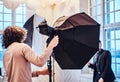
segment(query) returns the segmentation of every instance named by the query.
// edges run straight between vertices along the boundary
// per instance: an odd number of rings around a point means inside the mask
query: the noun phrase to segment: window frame
[[[108,44],[107,41],[109,40],[105,37],[106,35],[106,30],[110,30],[111,29],[115,31],[116,29],[120,29],[120,20],[119,22],[115,22],[115,16],[115,12],[116,12],[120,11],[120,9],[116,10],[115,9],[115,0],[106,0],[108,1],[104,0],[100,0],[102,1],[101,4],[95,4],[97,3],[97,0],[96,1],[96,3],[94,2],[95,3],[93,6],[93,0],[89,0],[91,1],[90,6],[90,16],[92,16],[97,22],[96,18],[100,15],[95,14],[97,15],[92,15],[92,8],[96,9],[93,7],[96,7],[100,5],[102,6],[101,12],[102,12],[101,16],[102,14],[102,19],[100,20],[104,21],[99,24],[101,24],[100,31],[100,40],[102,40],[103,46],[104,49],[108,49],[107,48],[106,44]],[[114,13],[114,17],[113,15],[114,19],[113,21],[114,21],[113,23],[110,23],[106,24],[105,21],[106,18],[105,17],[106,14],[111,14],[109,13]],[[108,8],[104,8],[107,6],[105,4],[107,3],[105,2],[110,3],[111,1],[113,1],[113,11],[109,12],[106,13],[105,10],[106,9]],[[116,59],[115,58],[115,63],[114,63],[111,65],[115,64],[115,69],[114,74],[115,72],[116,77],[120,77],[120,75],[117,71],[117,64],[119,64],[120,66],[120,63],[117,63]],[[114,53],[116,54],[117,51],[115,50]],[[113,39],[115,41],[118,39]],[[96,11],[95,11],[93,12],[98,12]],[[110,52],[112,52],[111,49]],[[112,40],[111,38],[110,41]],[[92,2],[92,6],[91,4]],[[116,44],[115,42],[114,44]],[[115,48],[116,49],[116,45]]]

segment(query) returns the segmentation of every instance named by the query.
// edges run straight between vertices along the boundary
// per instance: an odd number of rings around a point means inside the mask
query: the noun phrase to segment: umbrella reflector
[[[54,57],[55,59],[58,63],[62,69],[82,69],[84,66],[98,50],[99,48],[99,29],[100,25],[90,17],[87,14],[83,13],[78,13],[80,14],[76,14],[66,19],[65,20],[60,26],[56,26],[58,25],[56,24],[53,25],[59,30],[58,37],[59,35],[59,40],[60,40],[58,45],[55,49],[54,47]],[[58,21],[57,22],[58,24]]]
[[[48,45],[49,43],[54,36],[54,35],[58,35],[59,37],[59,44],[55,47],[53,51],[54,55],[55,56],[53,56],[58,63],[62,69],[82,69],[84,66],[98,50],[99,46],[99,33],[100,25],[94,20],[91,17],[84,13],[80,13],[73,15],[69,17],[65,17],[65,16],[58,18],[54,24],[54,25],[52,26],[56,28],[53,28],[47,25],[47,23],[38,26],[40,30],[39,32],[45,35],[49,36],[49,37],[47,41]]]
[[[98,49],[98,44],[99,46],[98,42],[99,38],[98,35],[95,34],[100,31],[95,31],[95,28],[97,27],[91,26],[92,27],[88,27],[82,26],[84,27],[77,27],[65,30],[61,30],[59,33],[59,39],[60,37],[59,41],[60,40],[58,45],[54,50],[54,57],[62,69],[82,69],[84,66],[91,58],[97,51]],[[99,29],[98,27],[97,30]]]

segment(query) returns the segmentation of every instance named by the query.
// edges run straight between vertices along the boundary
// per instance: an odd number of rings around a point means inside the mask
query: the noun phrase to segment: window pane
[[[111,40],[112,39],[116,38],[115,37],[114,34],[114,30],[110,31]]]
[[[0,30],[3,30],[3,22],[0,22]]]
[[[106,2],[111,0],[104,0]]]
[[[119,10],[120,8],[120,0],[115,0],[115,10]]]
[[[26,21],[26,16],[24,14],[23,19],[24,24]]]
[[[24,13],[23,13],[25,16],[26,12],[26,7],[24,7]]]
[[[91,0],[91,4],[92,6],[96,5],[96,0]]]
[[[120,39],[120,30],[116,30],[115,34],[116,32],[116,39]]]
[[[117,60],[116,58],[118,64],[119,62],[120,64],[120,51],[116,51],[116,56]]]
[[[106,14],[105,17],[105,24],[109,24],[110,22],[110,14]]]
[[[111,51],[112,61],[114,64],[115,62],[115,58],[116,54],[115,56],[115,51]]]
[[[110,12],[114,10],[114,8],[113,1],[110,1]]]
[[[105,24],[115,23],[114,22],[114,13],[109,13],[111,14],[106,14],[105,17]]]
[[[110,38],[110,30],[105,30],[106,32],[106,39],[109,40]]]
[[[106,4],[105,2],[104,7],[104,12],[107,13]]]
[[[96,14],[96,7],[93,7],[92,10],[92,16],[95,16]]]
[[[4,21],[12,21],[12,15],[10,14],[4,14]]]
[[[114,13],[110,13],[110,23],[114,23]]]
[[[112,64],[112,69],[115,73],[115,64]]]
[[[4,13],[12,13],[11,9],[6,9],[8,8],[4,7]]]
[[[102,16],[97,16],[97,22],[102,25],[103,24],[102,21]]]
[[[17,8],[16,11],[17,14],[23,14],[23,6],[22,8],[21,6]]]
[[[100,4],[102,0],[96,0],[97,4]]]
[[[98,6],[97,7],[97,15],[100,15],[102,12],[101,13],[102,9],[101,5],[100,5]]]
[[[120,64],[117,64],[117,74],[120,75]],[[120,59],[119,60],[120,62]]]
[[[0,68],[4,67],[3,66],[3,62],[1,60],[0,62]]]
[[[105,2],[104,6],[105,4],[105,13],[108,13],[114,10],[114,2],[112,1],[108,2]]]
[[[113,50],[114,52],[115,48],[115,41],[113,40],[111,40],[111,50]]]
[[[0,62],[3,58],[3,53],[2,42],[2,35],[0,35]],[[1,68],[1,64],[0,66]]]
[[[0,5],[0,12],[3,12],[3,5]]]
[[[107,50],[111,50],[111,42],[109,41],[107,41],[106,48]]]
[[[11,22],[4,22],[4,28],[5,28],[12,25]]]
[[[110,11],[110,3],[107,2],[105,5],[107,6],[105,6],[106,8],[106,12],[109,13]]]
[[[23,23],[16,23],[17,26],[23,27]]]
[[[0,21],[3,21],[3,14],[0,13]]]
[[[116,50],[120,50],[120,40],[116,40]]]
[[[115,13],[115,22],[120,22],[120,11],[116,12]]]
[[[0,60],[4,59],[3,58],[3,51],[0,51]]]
[[[21,15],[16,15],[16,22],[23,22],[23,16]]]
[[[0,33],[0,50],[2,50],[2,35]]]
[[[106,48],[108,50],[114,51],[115,49],[115,41],[113,40],[109,41],[107,41]],[[113,52],[112,54],[114,55]]]

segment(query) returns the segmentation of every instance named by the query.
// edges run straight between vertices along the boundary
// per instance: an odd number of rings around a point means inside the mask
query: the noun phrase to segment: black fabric
[[[89,67],[93,68],[94,69],[93,82],[98,82],[99,79],[102,78],[104,79],[104,82],[113,82],[115,80],[115,76],[112,70],[111,65],[111,53],[108,51],[102,49],[101,51],[97,53],[98,57],[97,56],[97,61],[92,64],[91,63]],[[99,65],[96,65],[97,64]]]
[[[23,26],[26,30],[27,28],[27,32],[28,31],[26,40],[23,42],[29,45],[31,48],[32,46],[32,40],[33,36],[34,24],[34,15],[32,15],[25,23]]]
[[[98,44],[99,38],[99,29],[100,25],[90,17],[87,14],[83,13],[79,13],[77,14],[76,14],[72,16],[67,19],[59,26],[56,25],[59,23],[57,22],[61,22],[61,20],[57,19],[60,21],[55,22],[54,27],[57,27],[54,29],[56,29],[60,32],[58,33],[59,39],[59,43],[57,47],[55,48],[54,49],[54,57],[62,69],[82,69],[84,66],[91,58],[97,51],[99,47],[99,42]]]

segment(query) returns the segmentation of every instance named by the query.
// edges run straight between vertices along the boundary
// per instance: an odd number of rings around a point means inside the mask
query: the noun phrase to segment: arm
[[[104,82],[104,79],[102,78],[100,78],[98,82]]]
[[[111,67],[111,53],[108,51],[106,51],[104,52],[105,56],[105,67],[101,76],[101,78],[105,79],[104,78],[106,75],[107,77],[107,70],[108,72]]]
[[[40,67],[43,66],[51,55],[54,47],[56,47],[58,43],[58,36],[55,36],[51,41],[47,48],[45,49],[44,53],[40,56],[36,56],[36,55],[32,49],[30,47],[26,45],[23,50],[23,54],[26,59],[27,60],[35,65],[40,66]]]
[[[93,57],[93,63],[88,62],[87,64],[89,68],[91,68],[95,70],[96,70],[96,63],[98,55],[98,51]]]
[[[87,64],[89,68],[95,69],[95,64],[94,64],[88,63],[90,64]]]
[[[32,73],[32,77],[38,77],[40,75],[49,75],[49,73],[48,69],[42,69],[44,70],[33,71]]]

